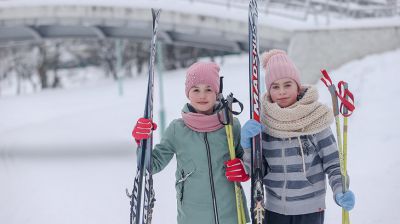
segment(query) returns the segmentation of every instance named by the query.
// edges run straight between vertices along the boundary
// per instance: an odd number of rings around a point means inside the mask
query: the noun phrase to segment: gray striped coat
[[[342,183],[337,145],[334,137],[329,127],[324,130],[315,134],[289,138],[275,138],[263,132],[262,139],[263,154],[266,161],[264,181],[266,200],[266,208],[267,210],[286,215],[297,215],[311,213],[324,210],[325,206],[326,182],[326,176],[328,176],[330,186],[335,194],[342,191]],[[250,164],[250,150],[245,150],[244,161],[247,166]]]

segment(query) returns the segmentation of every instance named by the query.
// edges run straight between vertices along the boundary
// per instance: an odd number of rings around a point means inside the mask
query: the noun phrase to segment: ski
[[[259,63],[259,53],[258,32],[257,28],[258,18],[257,0],[250,0],[249,7],[248,23],[249,31],[249,72],[250,106],[250,118],[260,122],[260,85],[259,74],[260,70]],[[262,144],[261,146],[262,136],[260,132],[260,134],[252,138],[251,151],[251,215],[253,224],[264,224],[264,217],[265,213],[264,204],[263,170],[263,165]]]
[[[130,205],[130,224],[150,224],[152,219],[152,210],[154,206],[155,196],[153,188],[152,169],[152,152],[153,140],[151,136],[149,139],[141,140],[139,147],[137,171],[134,182],[134,186],[131,194],[129,194],[127,190],[127,195],[131,198]],[[158,22],[161,10],[159,9],[152,9],[152,38],[150,48],[149,72],[147,93],[144,114],[144,118],[153,119],[153,102],[154,70],[154,65],[156,53],[156,46]],[[143,186],[143,179],[145,183]]]

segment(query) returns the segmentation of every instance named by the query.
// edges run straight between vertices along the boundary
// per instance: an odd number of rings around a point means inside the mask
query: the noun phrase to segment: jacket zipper
[[[204,134],[204,139],[206,147],[208,163],[209,173],[210,184],[211,188],[212,198],[214,213],[215,224],[219,224],[219,221],[218,212],[216,199],[215,188],[214,184],[212,168],[211,157],[211,153],[209,143],[207,137],[207,133]]]

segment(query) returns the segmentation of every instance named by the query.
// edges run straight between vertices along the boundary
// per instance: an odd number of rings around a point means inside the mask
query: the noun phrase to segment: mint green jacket
[[[177,220],[177,224],[214,224],[214,218],[213,205],[210,180],[210,169],[212,169],[212,175],[215,191],[219,221],[220,224],[233,224],[237,223],[237,217],[234,184],[228,181],[225,175],[224,161],[229,160],[229,155],[226,135],[224,127],[216,131],[205,133],[196,132],[187,127],[182,119],[175,119],[168,126],[159,144],[155,145],[152,156],[153,173],[157,173],[164,169],[175,154],[177,163],[177,169],[175,173],[176,181],[176,194],[178,215]],[[240,122],[234,117],[233,127],[234,133],[234,141],[237,157],[241,157],[243,153],[240,143]],[[243,190],[242,192],[246,215],[246,220],[249,220],[245,196]],[[211,167],[209,167],[207,152],[210,149]]]

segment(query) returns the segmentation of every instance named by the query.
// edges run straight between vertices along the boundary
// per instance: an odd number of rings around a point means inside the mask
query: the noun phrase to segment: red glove
[[[225,174],[228,180],[232,182],[245,182],[249,180],[250,178],[245,169],[243,163],[239,158],[234,158],[236,159],[225,161],[224,163],[226,166],[226,172]]]
[[[132,132],[132,136],[136,141],[138,145],[140,142],[140,140],[147,139],[149,138],[153,130],[156,130],[157,126],[156,123],[153,123],[152,120],[144,118],[139,118]]]

